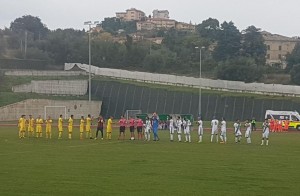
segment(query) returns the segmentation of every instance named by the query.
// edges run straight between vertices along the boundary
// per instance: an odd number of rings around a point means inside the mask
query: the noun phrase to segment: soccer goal
[[[66,106],[44,106],[44,119],[47,119],[48,116],[52,116],[50,117],[57,120],[62,113],[64,119],[68,118],[67,117],[67,110]]]
[[[137,115],[135,114],[140,114],[143,112],[140,110],[126,110],[125,115],[125,117],[128,121],[131,116],[134,117]]]

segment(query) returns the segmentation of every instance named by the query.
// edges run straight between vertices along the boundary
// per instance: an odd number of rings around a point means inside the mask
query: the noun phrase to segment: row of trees
[[[297,43],[292,53],[287,55],[287,70],[290,71],[291,77],[292,82],[298,85],[300,85],[300,43]]]
[[[181,74],[199,76],[199,51],[195,47],[203,46],[206,48],[202,50],[203,57],[202,68],[204,73],[209,73],[220,79],[243,81],[250,82],[258,80],[264,72],[265,66],[266,47],[262,36],[258,28],[251,26],[240,32],[233,22],[223,22],[221,25],[218,20],[210,18],[197,25],[195,32],[162,29],[155,31],[142,33],[144,39],[136,39],[135,35],[136,29],[135,22],[125,22],[112,18],[107,18],[101,23],[104,31],[98,32],[94,31],[91,35],[92,39],[92,64],[99,67],[122,68],[155,72]],[[28,15],[17,19],[12,22],[9,29],[0,30],[0,55],[3,58],[21,58],[47,60],[54,64],[62,64],[66,62],[73,62],[88,63],[88,34],[84,30],[64,29],[49,30],[41,21],[38,17]],[[147,40],[157,36],[163,36],[162,44],[156,44]]]

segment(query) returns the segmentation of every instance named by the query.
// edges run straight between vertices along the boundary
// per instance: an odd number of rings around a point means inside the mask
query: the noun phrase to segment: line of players
[[[150,134],[153,129],[154,141],[160,140],[157,133],[158,129],[159,119],[156,113],[154,113],[152,119],[146,118],[145,125],[141,118],[135,119],[131,117],[128,122],[123,115],[119,121],[119,126],[120,130],[118,139],[125,139],[125,133],[126,125],[129,124],[131,140],[135,139],[134,130],[136,124],[139,141],[143,139],[143,134],[146,141],[150,141]],[[18,122],[19,132],[19,138],[25,138],[26,128],[28,132],[28,137],[34,137],[34,125],[36,125],[36,137],[38,138],[42,137],[42,125],[46,123],[46,138],[52,139],[52,125],[53,121],[50,116],[45,120],[42,119],[40,114],[36,120],[30,114],[28,119],[26,119],[25,115],[22,115]],[[192,124],[190,120],[185,118],[181,119],[179,115],[175,121],[170,117],[169,121],[170,141],[174,141],[174,133],[176,132],[178,137],[178,141],[182,142],[182,130],[185,136],[185,142],[191,142],[191,128]],[[218,134],[222,142],[224,145],[227,141],[227,137],[226,133],[227,131],[225,118],[222,118],[220,125],[218,120],[214,117],[211,123],[211,143],[215,137],[218,143]],[[90,114],[86,117],[88,118],[81,117],[80,122],[80,139],[83,139],[84,128],[86,133],[86,138],[92,139],[92,134],[91,127],[93,119]],[[270,122],[266,119],[263,125],[262,145],[264,145],[264,140],[267,146],[268,144],[269,135],[270,129]],[[241,123],[237,119],[233,126],[234,126],[235,142],[239,143],[242,137],[241,128]],[[247,120],[244,125],[246,129],[245,133],[245,137],[248,144],[251,144],[251,133],[254,125]],[[96,136],[95,139],[98,139],[98,132],[101,131],[101,139],[103,139],[103,132],[105,121],[102,116],[99,116],[97,126]],[[108,118],[106,130],[106,138],[110,140],[112,131],[113,117]],[[200,117],[197,122],[198,126],[198,135],[199,139],[198,142],[201,143],[203,139],[203,122]],[[61,114],[58,120],[58,139],[62,139],[63,127],[63,119]],[[68,138],[72,140],[73,126],[73,115],[71,115],[68,121]],[[221,130],[219,135],[219,126]],[[144,129],[144,135],[143,132],[143,127]]]
[[[125,138],[125,130],[127,125],[129,125],[130,135],[130,140],[134,140],[135,138],[135,133],[134,135],[135,129],[135,125],[136,127],[138,136],[137,137],[138,140],[142,140],[149,141],[151,140],[151,131],[153,131],[153,141],[159,141],[158,131],[159,123],[159,118],[157,114],[153,112],[152,118],[146,117],[145,122],[140,118],[135,119],[132,117],[127,121],[122,115],[119,121],[119,135],[118,139],[120,140],[120,139],[124,140]]]
[[[18,123],[19,133],[19,138],[25,138],[26,129],[28,133],[28,137],[32,137],[41,138],[43,132],[42,128],[45,123],[46,131],[46,138],[51,140],[52,136],[52,125],[53,121],[49,115],[47,119],[42,119],[40,115],[35,119],[30,114],[28,119],[26,119],[26,115],[22,115],[19,119]],[[142,139],[143,137],[142,131],[144,126],[144,132],[146,140],[150,140],[150,130],[153,129],[154,138],[155,142],[159,140],[158,134],[157,134],[159,122],[158,117],[154,112],[151,122],[149,117],[144,125],[142,119],[136,119],[131,118],[129,122],[130,124],[131,139],[134,139],[134,128],[136,123],[138,135],[138,139]],[[79,128],[80,134],[80,139],[83,139],[84,130],[86,134],[86,139],[92,139],[92,130],[91,130],[93,118],[89,113],[87,117],[81,116]],[[100,115],[97,120],[97,127],[95,139],[97,139],[99,131],[101,132],[101,138],[103,141],[103,133],[105,122],[104,118]],[[113,117],[111,116],[108,120],[106,126],[106,139],[110,140],[111,138],[113,126]],[[125,127],[127,123],[123,116],[119,122],[120,126],[120,130],[119,139],[125,139]],[[62,114],[60,116],[57,123],[58,127],[58,139],[62,139],[63,131],[63,124],[64,122]],[[67,122],[68,122],[68,138],[72,139],[74,117],[75,116],[71,115]]]
[[[185,136],[185,142],[191,142],[191,133],[192,127],[191,129],[192,124],[190,120],[186,118],[181,119],[179,115],[174,121],[172,117],[168,120],[169,129],[170,133],[170,141],[174,141],[174,135],[176,131],[179,143],[182,141],[182,131]],[[211,122],[211,130],[212,128],[211,137],[211,141],[212,143],[215,136],[217,143],[218,141],[218,134],[220,137],[221,141],[220,143],[224,144],[227,142],[227,138],[226,133],[227,131],[225,118],[222,118],[219,126],[219,121],[215,117]],[[144,125],[142,120],[140,119],[137,120],[138,139],[142,139],[142,125],[145,129],[144,133],[145,137],[145,140],[150,140],[150,133],[152,124],[150,119],[146,117],[146,121]],[[254,118],[252,121],[246,120],[244,127],[246,128],[245,135],[246,140],[249,145],[251,142],[251,136],[252,130],[256,130],[256,123]],[[263,130],[262,141],[261,145],[268,145],[269,141],[270,123],[267,119],[263,124]],[[237,119],[233,126],[234,126],[235,143],[241,142],[242,135],[241,130],[242,123]],[[120,126],[120,130],[119,139],[124,139],[125,135],[126,119],[122,116],[119,122]],[[198,126],[198,135],[199,139],[198,142],[201,143],[203,139],[203,122],[200,117],[197,122]],[[132,117],[129,121],[130,126],[131,138],[134,138],[134,125],[135,121]],[[220,126],[220,136],[218,130]]]
[[[182,129],[184,130],[185,138],[185,142],[191,142],[191,124],[190,120],[185,118],[181,120],[180,116],[178,116],[175,122],[171,117],[169,121],[170,141],[174,141],[174,133],[177,132],[178,137],[178,141],[181,142]],[[218,134],[222,144],[226,144],[227,140],[227,131],[225,118],[222,118],[220,125],[218,120],[214,117],[211,123],[211,143],[214,139],[214,136],[218,144]],[[243,126],[246,128],[245,135],[246,140],[249,145],[251,142],[251,136],[252,130],[256,130],[255,124],[255,120],[249,121],[247,119]],[[261,145],[267,144],[268,146],[269,142],[270,124],[269,119],[266,119],[263,124],[262,142]],[[235,143],[240,143],[242,138],[241,127],[242,126],[241,122],[237,119],[233,126],[234,126]],[[203,122],[200,117],[197,122],[198,126],[198,142],[201,143],[203,139]],[[219,126],[220,128],[220,136],[219,133]]]
[[[43,137],[43,124],[45,124],[46,132],[46,138],[51,140],[52,136],[52,125],[53,121],[49,115],[47,119],[42,119],[40,115],[35,119],[30,114],[28,119],[26,119],[26,115],[21,115],[18,122],[19,134],[19,138],[25,138],[26,131],[26,129],[28,133],[28,137],[34,137],[39,138]],[[83,133],[85,129],[86,134],[86,138],[91,138],[91,127],[92,119],[90,114],[86,117],[88,118],[81,117],[80,124],[80,139],[83,139]],[[58,134],[58,139],[62,139],[63,131],[63,125],[64,121],[62,115],[60,115],[57,122]],[[67,122],[68,122],[68,138],[72,140],[74,117],[75,116],[71,115]]]

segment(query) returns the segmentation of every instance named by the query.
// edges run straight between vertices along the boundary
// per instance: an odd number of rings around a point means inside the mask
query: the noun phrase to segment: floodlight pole
[[[198,107],[199,117],[201,117],[202,113],[202,109],[201,104],[202,106],[202,99],[201,101],[202,95],[201,88],[202,70],[202,49],[205,49],[205,47],[195,47],[195,49],[199,49],[199,98]]]
[[[96,25],[99,24],[99,21],[95,21],[93,24],[91,21],[86,21],[88,22],[84,22],[84,25],[88,25],[89,27],[88,37],[89,53],[89,82],[88,80],[89,86],[89,90],[88,88],[89,94],[89,102],[91,102],[91,27],[92,25]]]
[[[89,48],[89,102],[91,102],[91,35],[90,37],[91,31],[91,24],[89,24],[89,29],[88,38],[89,42],[88,40]]]

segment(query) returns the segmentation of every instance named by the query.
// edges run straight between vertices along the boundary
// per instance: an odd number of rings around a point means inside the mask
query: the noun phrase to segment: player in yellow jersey
[[[27,129],[28,133],[28,137],[33,137],[34,135],[34,121],[35,121],[33,117],[31,116],[33,115],[29,115],[28,124],[28,128]]]
[[[90,138],[91,139],[92,138],[91,127],[92,119],[90,114],[88,114],[88,117],[86,119],[86,139]]]
[[[33,129],[34,122],[34,118],[33,120],[32,115],[29,115],[29,117],[27,121],[28,126],[27,127],[27,131],[28,137],[32,137],[33,136],[33,132],[34,128]]]
[[[21,116],[18,123],[19,131],[19,138],[25,138],[26,123],[25,115],[21,115]]]
[[[25,121],[25,128],[24,135],[26,135],[26,131],[28,130],[29,124],[29,120],[28,119],[24,117]],[[28,135],[28,137],[29,137],[29,136]]]
[[[25,138],[26,126],[26,118],[24,114],[22,120],[22,124],[21,128],[22,126],[21,134],[22,138]]]
[[[23,116],[22,114],[18,121],[18,130],[19,138],[21,138],[21,128],[22,130],[21,125]]]
[[[42,120],[41,116],[40,114],[36,120],[36,137],[38,138],[42,137],[42,130],[43,118]]]
[[[85,119],[84,121],[84,116],[81,116],[80,125],[80,138],[82,141],[83,137],[84,127]]]
[[[69,139],[72,139],[73,125],[73,116],[72,114],[68,121],[69,125],[68,123],[68,127]]]
[[[46,121],[45,120],[46,126],[46,138],[49,139],[47,138],[51,139],[52,133],[52,122],[53,122],[50,116],[49,115]]]
[[[58,120],[58,132],[59,134],[58,139],[62,139],[63,127],[63,119],[61,114]]]
[[[112,116],[108,119],[107,123],[106,136],[107,139],[111,140],[112,128],[113,120],[112,122],[113,118]]]

